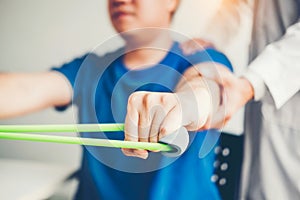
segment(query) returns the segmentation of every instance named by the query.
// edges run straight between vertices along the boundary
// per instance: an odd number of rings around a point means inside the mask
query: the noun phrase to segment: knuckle
[[[167,135],[167,128],[165,127],[160,127],[159,134],[160,139],[161,138]]]
[[[194,71],[193,67],[189,67],[183,74],[184,78],[187,78],[194,73],[195,69]]]
[[[151,93],[145,93],[143,96],[142,101],[142,105],[147,109],[151,108],[152,102],[152,97]]]
[[[177,93],[168,93],[164,95],[162,95],[160,100],[162,105],[164,106],[168,105],[168,107],[173,107],[179,104],[180,100],[180,98]]]
[[[234,113],[234,111],[232,110],[227,110],[227,114],[226,112],[224,119],[226,121],[230,120]]]
[[[137,103],[141,102],[141,100],[145,94],[145,92],[139,91],[137,92],[133,92],[128,98],[128,104],[133,105],[137,105]]]
[[[226,123],[231,119],[231,115],[227,115],[226,117],[225,115],[224,122]]]
[[[170,100],[169,95],[161,95],[160,98],[160,103],[163,105],[170,104]]]
[[[137,101],[139,95],[137,93],[133,93],[129,96],[128,101],[128,105],[131,106],[135,105]]]

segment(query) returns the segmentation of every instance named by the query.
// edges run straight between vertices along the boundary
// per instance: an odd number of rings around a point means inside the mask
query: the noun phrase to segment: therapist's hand
[[[239,109],[243,107],[246,103],[252,99],[254,95],[254,91],[252,86],[248,80],[244,78],[238,77],[236,76],[224,66],[212,64],[211,68],[207,65],[199,65],[197,68],[198,73],[199,73],[206,78],[211,80],[218,84],[220,88],[221,94],[221,101],[219,106],[216,110],[209,118],[206,123],[200,130],[204,130],[213,128],[222,129],[226,124]]]
[[[248,101],[252,99],[254,95],[254,91],[252,85],[248,80],[244,78],[240,78],[236,76],[225,67],[221,65],[210,63],[212,64],[197,65],[197,69],[192,71],[194,73],[198,73],[208,79],[209,79],[219,85],[220,90],[221,100],[220,105],[216,109],[216,103],[214,107],[215,112],[210,115],[205,125],[200,129],[203,130],[214,128],[219,129],[223,128],[226,124],[239,109],[245,105]],[[187,55],[193,54],[195,52],[201,50],[206,47],[210,46],[214,47],[209,42],[199,38],[195,38],[181,44],[182,51]],[[217,92],[212,90],[211,90],[212,96]]]
[[[198,51],[210,47],[214,48],[214,45],[210,42],[206,40],[198,38],[193,38],[193,39],[186,41],[180,44],[180,46],[184,54],[187,55],[193,54]]]
[[[127,113],[125,121],[125,140],[128,141],[153,142],[158,142],[163,137],[174,132],[181,127],[185,127],[190,131],[199,130],[206,122],[210,112],[211,112],[211,100],[208,91],[200,77],[189,76],[187,80],[184,76],[177,88],[175,93],[153,92],[134,92],[129,98],[127,108]],[[123,153],[128,156],[136,156],[145,159],[148,157],[148,151],[144,150],[122,149]]]

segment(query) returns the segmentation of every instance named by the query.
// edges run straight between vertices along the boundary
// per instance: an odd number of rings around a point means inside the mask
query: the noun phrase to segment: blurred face
[[[108,0],[108,4],[110,17],[113,25],[117,32],[121,32],[128,31],[133,29],[149,27],[168,28],[170,24],[171,18],[171,13],[176,9],[177,5],[177,0]]]

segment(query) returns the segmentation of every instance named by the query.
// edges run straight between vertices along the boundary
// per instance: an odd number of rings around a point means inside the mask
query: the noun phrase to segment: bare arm
[[[177,86],[175,93],[155,92],[134,92],[129,98],[127,108],[127,114],[125,122],[125,140],[131,141],[152,142],[158,142],[163,137],[174,132],[181,127],[184,127],[190,131],[200,130],[207,122],[214,111],[214,104],[219,105],[220,100],[219,95],[220,93],[218,85],[212,81],[208,81],[203,77],[201,75],[196,67],[190,67],[184,74]],[[148,152],[144,150],[123,149],[123,154],[130,156],[135,156],[143,158],[148,158]],[[208,63],[205,63],[198,66],[206,65]],[[213,96],[212,93],[216,93]]]
[[[72,95],[72,91],[67,80],[65,80],[63,76],[56,72],[44,72],[40,73],[0,73],[0,119],[18,116],[26,114],[43,109],[54,106],[60,106],[68,104],[71,100]]]
[[[217,109],[211,115],[204,126],[200,129],[203,130],[214,128],[223,128],[226,123],[230,120],[233,115],[249,101],[253,98],[254,94],[254,90],[253,86],[247,79],[238,77],[236,76],[225,67],[221,65],[215,64],[210,64],[206,63],[205,65],[201,64],[197,66],[197,71],[204,77],[208,80],[208,84],[212,93],[212,95],[221,93],[221,103],[218,107],[218,102],[213,103],[214,109]],[[181,44],[182,49],[187,55],[203,49],[202,45],[206,42],[197,38],[190,41]],[[221,91],[216,88],[220,87]],[[187,76],[191,76],[188,73]]]

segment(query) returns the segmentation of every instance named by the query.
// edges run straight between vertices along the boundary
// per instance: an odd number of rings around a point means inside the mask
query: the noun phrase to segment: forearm
[[[216,83],[215,81],[207,79],[205,79],[206,85],[207,83],[207,88],[210,96],[212,107],[211,115],[214,115],[217,111],[222,103],[223,99],[222,94],[223,90],[221,86]]]
[[[254,94],[252,86],[248,80],[244,78],[239,78],[237,77],[225,67],[222,65],[213,64],[209,63],[205,63],[196,66],[195,70],[192,68],[188,70],[185,74],[185,79],[190,81],[193,77],[198,83],[193,85],[198,85],[198,87],[202,87],[209,92],[209,97],[211,100],[211,111],[208,118],[206,124],[200,129],[203,130],[213,128],[222,128],[227,121],[230,120],[233,115],[250,100],[252,99]],[[199,101],[200,106],[203,102]],[[183,84],[181,82],[179,86]]]
[[[44,73],[33,73],[29,74],[21,73],[0,73],[0,118],[8,118],[22,115],[26,114],[43,109],[48,107],[62,104],[67,103],[69,98],[68,94],[63,94],[62,91],[66,90],[66,88],[58,76],[49,72]]]
[[[214,117],[214,115],[218,110],[222,102],[222,98],[221,96],[222,92],[222,88],[216,81],[209,79],[202,75],[201,76],[201,71],[203,71],[201,67],[206,66],[202,64],[198,66],[199,68],[196,66],[188,70],[178,85],[176,91],[179,97],[184,95],[189,98],[180,98],[188,101],[182,106],[186,111],[184,112],[191,116],[196,114],[198,116],[192,117],[199,120],[193,120],[198,123],[196,124],[191,123],[188,127],[185,127],[189,130],[197,130],[202,129],[204,124],[206,125],[208,120]]]
[[[26,114],[34,111],[39,109],[43,107],[38,101],[39,101],[36,96],[36,88],[32,86],[33,78],[31,74],[11,73],[1,73],[0,76],[0,118],[8,118]]]

